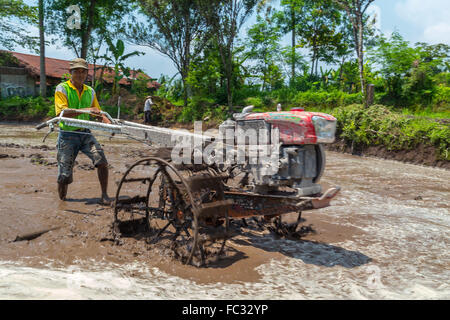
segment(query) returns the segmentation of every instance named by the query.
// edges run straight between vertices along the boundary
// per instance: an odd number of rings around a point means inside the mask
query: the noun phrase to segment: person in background
[[[282,108],[280,103],[278,103],[277,106],[277,110],[278,112],[282,111]]]
[[[149,124],[150,122],[151,109],[154,104],[152,100],[152,96],[148,96],[145,102],[144,111],[144,123]]]

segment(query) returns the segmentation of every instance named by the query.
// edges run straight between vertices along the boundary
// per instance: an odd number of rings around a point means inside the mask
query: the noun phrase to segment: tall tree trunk
[[[81,50],[80,55],[81,53],[81,58],[86,59],[88,50],[89,42],[90,37],[92,29],[94,14],[94,12],[96,4],[96,0],[91,0],[91,1],[88,13],[88,20],[87,25],[85,30],[83,30],[81,42]]]
[[[291,19],[292,37],[291,41],[292,49],[292,62],[291,69],[292,67],[291,74],[291,83],[294,83],[295,79],[296,58],[295,56],[296,38],[296,26],[295,13],[292,4],[291,9]]]
[[[268,70],[267,65],[265,65],[265,69],[263,73],[263,81],[261,89],[262,93],[263,92],[265,91],[266,83],[266,79],[268,79]]]
[[[182,81],[184,89],[183,99],[184,101],[184,107],[187,107],[188,103],[188,90],[186,81],[186,77],[184,76],[182,76]]]
[[[183,52],[184,50],[184,58],[182,61],[182,66],[183,70],[182,74],[182,78],[184,89],[184,107],[187,107],[188,103],[188,99],[191,95],[191,90],[190,86],[187,82],[186,80],[189,75],[190,65],[190,52],[191,44],[190,40],[191,38],[189,24],[190,26],[190,18],[189,13],[188,11],[184,18],[185,22],[185,30],[186,40],[185,42]]]
[[[360,77],[361,92],[365,100],[365,93],[366,89],[365,86],[364,71],[363,38],[363,33],[364,29],[363,20],[364,13],[368,7],[374,0],[352,0],[351,4],[348,2],[340,0],[332,0],[339,4],[347,13],[347,15],[352,23],[353,35],[355,46],[355,50],[357,54]]]
[[[230,114],[234,113],[233,112],[233,106],[232,87],[232,59],[231,52],[230,52],[226,67],[227,79],[226,78],[227,88],[227,93],[228,105]]]
[[[223,48],[222,44],[219,43],[219,50],[222,61],[224,67],[227,93],[227,97],[229,112],[231,114],[233,113],[232,90],[232,59],[233,59],[232,55],[232,51],[231,47],[225,48]]]
[[[40,95],[45,98],[47,93],[46,79],[45,56],[45,40],[44,17],[44,0],[39,0],[39,22],[40,44]]]
[[[95,88],[96,71],[96,60],[94,60],[93,67],[92,85],[92,88]]]
[[[184,107],[187,107],[188,103],[188,99],[189,95],[188,90],[189,90],[188,85],[186,80],[188,75],[188,69],[185,61],[183,61],[182,64],[183,66],[181,67],[182,71],[180,72],[182,80],[183,86],[184,91],[183,94]]]
[[[358,15],[357,17],[358,31],[358,37],[357,41],[358,43],[358,61],[360,77],[361,89],[363,96],[364,97],[366,89],[365,86],[364,71],[363,40],[363,32],[362,19],[362,15]]]
[[[318,77],[318,66],[319,58],[317,53],[316,57],[315,68],[315,76]]]
[[[230,74],[227,78],[227,93],[228,105],[230,114],[234,113],[233,112],[233,101],[231,85],[231,76]]]
[[[342,80],[343,70],[343,66],[345,62],[345,55],[342,59],[340,67],[339,76],[339,89],[342,90],[342,82],[343,78]]]
[[[315,67],[316,55],[316,51],[313,46],[313,55],[311,61],[312,59],[312,63],[310,77],[312,80],[312,78],[314,74]]]

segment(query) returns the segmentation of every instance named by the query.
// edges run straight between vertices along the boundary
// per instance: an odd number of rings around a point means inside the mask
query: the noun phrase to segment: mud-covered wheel
[[[145,239],[150,243],[160,243],[170,248],[183,263],[191,263],[198,246],[198,229],[197,216],[195,212],[196,208],[192,206],[192,197],[182,176],[169,162],[158,158],[147,158],[138,161],[131,166],[124,175],[119,183],[114,204],[114,232],[116,237],[132,236]]]
[[[201,259],[201,265],[216,261],[224,252],[225,245],[227,240],[230,236],[229,229],[229,218],[228,211],[232,201],[225,199],[224,191],[225,187],[223,182],[225,175],[215,169],[209,168],[206,170],[196,172],[187,179],[190,190],[199,213],[199,238],[198,247]]]
[[[114,208],[114,231],[116,238],[131,236],[139,239],[144,238],[148,243],[161,245],[171,251],[183,263],[201,266],[207,263],[211,257],[216,258],[222,254],[224,249],[228,230],[228,212],[224,201],[223,184],[219,175],[210,169],[198,172],[183,165],[180,170],[167,161],[157,158],[147,158],[138,161],[129,168],[121,180],[118,186]]]
[[[149,231],[151,235],[148,239],[148,243],[157,243],[169,249],[174,253],[175,257],[184,263],[192,263],[197,264],[200,259],[198,247],[198,223],[195,209],[192,205],[192,197],[189,193],[184,184],[184,178],[182,178],[180,173],[174,171],[173,167],[163,164],[162,163],[155,175],[151,185],[148,190],[148,212],[146,216]]]

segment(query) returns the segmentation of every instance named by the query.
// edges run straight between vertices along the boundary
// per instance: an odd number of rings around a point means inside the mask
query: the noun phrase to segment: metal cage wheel
[[[131,221],[136,219],[136,213],[145,218],[145,228],[149,235],[150,242],[154,242],[161,238],[170,239],[170,246],[184,263],[191,263],[193,257],[198,248],[198,219],[197,208],[184,178],[179,171],[175,169],[173,165],[162,159],[154,157],[150,157],[138,161],[131,166],[126,172],[119,183],[114,204],[114,227],[115,235],[124,235],[123,229],[128,225],[135,226]],[[125,192],[125,186],[140,183],[149,184],[144,193],[143,187],[139,190],[134,186]],[[140,167],[152,167],[154,170],[141,170]],[[144,176],[140,173],[141,171],[145,172]],[[184,250],[184,254],[179,253]]]

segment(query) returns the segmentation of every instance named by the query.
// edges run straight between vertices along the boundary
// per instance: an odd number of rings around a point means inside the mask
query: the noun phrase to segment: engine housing
[[[226,130],[234,130],[235,145],[239,148],[242,144],[249,146],[257,143],[260,149],[266,145],[271,145],[271,152],[277,153],[278,162],[273,169],[274,163],[256,162],[246,161],[246,164],[241,166],[242,170],[252,173],[249,184],[256,193],[268,193],[284,186],[296,189],[298,196],[305,196],[319,194],[322,190],[319,182],[325,167],[325,152],[322,144],[334,142],[336,126],[336,119],[329,115],[321,113],[298,111],[289,112],[276,112],[258,113],[236,114],[234,117],[236,121],[228,120],[219,127],[219,131],[224,138]]]

